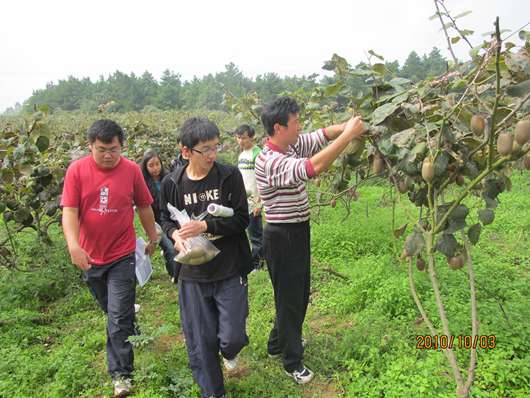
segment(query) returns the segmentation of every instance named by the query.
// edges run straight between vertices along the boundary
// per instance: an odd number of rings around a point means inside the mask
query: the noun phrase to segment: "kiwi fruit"
[[[462,268],[465,263],[465,259],[464,255],[461,253],[459,254],[454,256],[450,258],[449,258],[448,262],[449,266],[452,270],[457,270]]]
[[[515,140],[518,144],[522,146],[526,144],[530,139],[530,119],[526,119],[528,120],[522,120],[517,123],[515,129]]]
[[[408,191],[408,187],[407,182],[403,179],[404,180],[400,180],[397,185],[398,191],[402,194],[406,193]]]
[[[348,145],[346,149],[346,153],[349,154],[355,154],[357,153],[364,148],[364,139],[353,138]]]
[[[502,133],[498,135],[497,144],[497,150],[500,155],[505,156],[510,155],[512,152],[513,141],[513,137],[511,134],[507,133]]]
[[[473,115],[471,119],[470,126],[471,129],[474,135],[479,137],[483,135],[484,134],[485,124],[485,119],[478,115]]]
[[[524,158],[523,160],[523,164],[526,170],[530,170],[530,153],[527,153]]]
[[[426,264],[424,260],[419,256],[418,257],[416,261],[416,266],[419,271],[423,271],[425,270]]]
[[[422,166],[422,178],[428,183],[432,182],[433,178],[434,180],[434,175],[435,171],[434,166],[431,160],[427,158],[423,161]]]
[[[522,147],[514,138],[512,146],[512,152],[513,154],[517,154],[521,151]]]
[[[374,157],[372,165],[372,170],[374,174],[378,174],[382,172],[384,168],[384,162],[380,155],[376,154]]]

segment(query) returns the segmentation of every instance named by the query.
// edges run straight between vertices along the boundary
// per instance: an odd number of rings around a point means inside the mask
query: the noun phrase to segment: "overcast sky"
[[[371,49],[384,56],[386,60],[399,60],[401,65],[412,49],[423,55],[436,46],[449,58],[444,36],[438,21],[428,20],[435,11],[433,0],[365,0],[361,1],[333,0],[240,0],[136,1],[106,0],[76,1],[48,0],[44,1],[5,0],[0,3],[0,111],[28,98],[35,89],[43,88],[50,81],[56,82],[71,75],[79,78],[90,77],[93,81],[101,75],[106,77],[115,71],[140,74],[148,70],[158,79],[165,68],[180,73],[184,79],[222,71],[227,63],[234,62],[244,74],[251,77],[268,72],[284,75],[322,73],[321,66],[335,52],[354,64],[366,59],[366,52]],[[454,15],[471,9],[473,13],[459,20],[461,26],[478,32],[470,38],[474,46],[484,40],[481,34],[492,30],[494,18],[499,15],[502,27],[516,30],[530,21],[530,0],[446,0],[445,4]],[[466,58],[467,49],[462,42],[455,46],[458,57]]]

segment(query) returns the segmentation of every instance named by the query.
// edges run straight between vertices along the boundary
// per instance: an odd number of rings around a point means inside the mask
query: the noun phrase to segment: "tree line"
[[[25,102],[7,110],[6,114],[18,113],[18,111],[32,112],[36,105],[47,104],[53,109],[69,111],[79,110],[85,112],[94,112],[104,107],[106,111],[117,112],[179,109],[190,110],[196,109],[217,110],[226,110],[222,98],[227,91],[237,97],[254,90],[264,103],[269,102],[281,93],[290,92],[300,89],[312,89],[321,84],[333,84],[333,77],[319,78],[318,73],[307,76],[288,76],[282,77],[275,73],[267,73],[251,78],[245,76],[234,63],[228,63],[222,72],[184,81],[181,75],[170,70],[165,70],[158,81],[148,70],[138,77],[135,73],[128,74],[117,71],[107,77],[101,76],[95,83],[89,78],[78,78],[71,76],[56,83],[50,82],[45,88],[36,90]],[[397,61],[385,62],[385,66],[397,76],[407,78],[413,81],[419,81],[429,77],[440,75],[446,71],[446,60],[435,46],[428,55],[419,56],[415,51],[411,52],[402,67]],[[348,82],[361,91],[367,90],[369,86],[364,77],[358,77]],[[366,63],[359,63],[356,67],[362,67]]]

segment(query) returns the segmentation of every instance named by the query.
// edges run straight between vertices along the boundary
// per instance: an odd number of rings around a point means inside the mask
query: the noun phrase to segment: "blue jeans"
[[[174,247],[173,242],[167,236],[163,233],[159,244],[163,252],[164,257],[165,261],[165,266],[167,271],[170,276],[176,280],[178,280],[178,276],[180,271],[180,265],[173,260],[176,255],[176,251]]]
[[[247,228],[247,232],[251,243],[252,249],[252,253],[253,265],[255,269],[260,268],[260,261],[263,257],[263,231],[262,218],[261,214],[255,217],[254,217],[252,213],[250,215],[250,220],[249,224]]]

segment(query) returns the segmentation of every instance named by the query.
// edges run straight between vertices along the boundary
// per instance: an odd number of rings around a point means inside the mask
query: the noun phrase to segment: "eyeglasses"
[[[208,156],[207,155],[219,152],[221,150],[222,146],[221,144],[218,144],[212,147],[206,147],[200,150],[193,148],[191,150],[196,152],[204,156]]]

